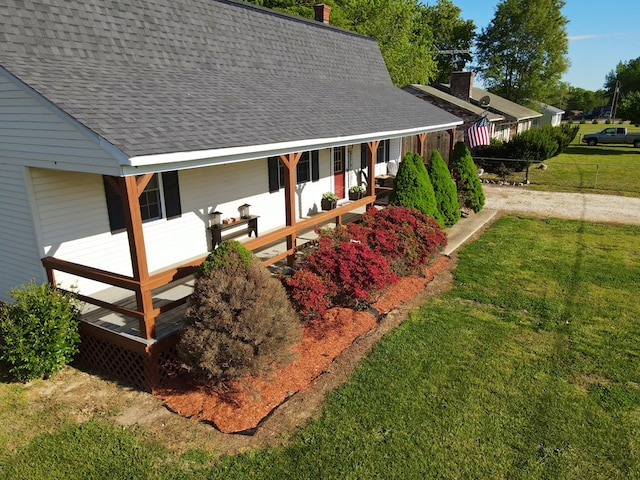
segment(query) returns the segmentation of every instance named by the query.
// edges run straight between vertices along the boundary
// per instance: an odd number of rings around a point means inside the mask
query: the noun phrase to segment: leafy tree
[[[435,74],[437,67],[434,57],[432,30],[422,23],[422,9],[417,0],[329,0],[325,2],[332,7],[330,21],[332,25],[374,38],[378,41],[386,66],[395,85],[402,86],[411,83],[429,83]],[[298,0],[248,0],[254,3],[277,10],[309,18],[314,18],[314,6],[318,1]]]
[[[594,91],[587,90],[577,87],[569,86],[567,94],[568,95],[566,107],[567,110],[579,110],[584,112],[588,112],[606,103],[606,92],[602,90]]]
[[[461,215],[460,206],[457,195],[457,188],[443,159],[439,151],[435,149],[431,155],[428,172],[433,186],[437,206],[440,213],[442,214],[445,226],[450,227],[457,223]]]
[[[464,50],[470,50],[475,36],[475,23],[471,20],[465,20],[460,17],[461,9],[450,0],[437,0],[435,5],[427,5],[421,6],[422,24],[435,33],[434,46],[439,53],[437,57],[437,69],[435,81],[440,82],[448,82],[452,71],[462,70],[471,59],[471,53],[441,53],[447,51]]]
[[[436,71],[437,67],[433,57],[433,43],[431,30],[421,27],[421,11],[416,0],[348,0],[340,5],[348,22],[347,29],[374,38],[378,41],[386,65],[394,84],[398,86],[403,86],[410,83],[429,83]]]
[[[490,91],[517,103],[524,103],[528,100],[546,101],[550,99],[568,65],[568,39],[566,29],[567,20],[560,11],[565,4],[564,0],[502,0],[498,5],[493,19],[477,38],[476,45],[478,65],[474,68]]]
[[[639,125],[640,123],[640,91],[636,91],[627,94],[624,99],[620,103],[617,112],[617,116],[625,120],[629,120],[632,124]]]
[[[409,152],[404,157],[398,169],[395,181],[394,189],[390,196],[390,204],[412,208],[435,218],[439,225],[443,226],[444,220],[437,207],[434,190],[422,158],[419,154],[415,153]]]
[[[640,56],[625,63],[621,62],[615,67],[617,68],[606,75],[605,82],[605,88],[610,99],[616,89],[619,84],[620,92],[623,96],[631,92],[640,91]]]
[[[481,183],[471,153],[463,142],[457,142],[451,156],[451,167],[458,192],[458,196],[460,204],[467,208],[471,209],[477,213],[483,208],[485,202],[485,198]]]

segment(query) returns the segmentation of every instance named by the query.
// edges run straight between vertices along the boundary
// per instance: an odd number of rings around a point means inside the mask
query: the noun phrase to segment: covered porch
[[[153,173],[147,173],[139,176],[106,177],[122,200],[131,263],[134,275],[128,276],[49,256],[42,259],[49,283],[56,285],[56,273],[60,272],[102,283],[106,288],[89,295],[77,295],[85,304],[81,320],[82,339],[80,360],[106,373],[111,374],[143,389],[150,390],[168,375],[167,366],[176,364],[175,345],[179,338],[183,311],[194,284],[193,274],[207,256],[203,255],[157,271],[149,271],[139,199]],[[315,229],[319,227],[332,227],[357,220],[367,208],[377,203],[377,199],[389,194],[389,187],[380,187],[375,178],[375,153],[380,141],[369,141],[367,145],[367,170],[372,173],[364,176],[366,193],[359,200],[344,200],[333,210],[316,212],[304,217],[296,217],[296,165],[303,152],[297,152],[278,156],[284,167],[284,210],[286,214],[286,225],[266,231],[261,230],[259,236],[245,236],[237,238],[269,267],[292,265],[297,252],[315,237]]]

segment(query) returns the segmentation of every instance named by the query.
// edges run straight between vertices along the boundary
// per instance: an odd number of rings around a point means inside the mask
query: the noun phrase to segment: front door
[[[333,149],[333,161],[334,183],[334,193],[341,199],[345,198],[345,147],[337,147]]]

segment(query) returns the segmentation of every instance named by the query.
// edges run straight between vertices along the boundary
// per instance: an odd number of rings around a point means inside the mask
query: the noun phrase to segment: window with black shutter
[[[303,152],[297,164],[295,173],[296,177],[295,180],[298,185],[309,181],[314,182],[319,181],[320,176],[319,171],[319,150],[308,152]],[[273,193],[284,187],[284,166],[278,157],[268,157],[269,192]]]
[[[142,222],[159,219],[166,215],[167,219],[181,217],[181,207],[178,175],[177,171],[163,172],[161,176],[154,174],[139,198]],[[125,228],[124,214],[122,200],[110,183],[103,177],[110,227],[112,234],[121,231]],[[162,206],[164,201],[164,213]]]

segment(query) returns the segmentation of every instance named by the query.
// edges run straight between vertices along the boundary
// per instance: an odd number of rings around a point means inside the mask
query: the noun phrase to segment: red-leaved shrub
[[[300,267],[308,270],[322,278],[324,284],[327,288],[328,295],[333,305],[337,306],[361,308],[373,302],[378,294],[387,286],[397,281],[397,277],[391,269],[385,257],[371,250],[366,244],[355,241],[335,241],[328,237],[321,237],[317,247],[314,251],[302,259]]]
[[[295,271],[292,275],[283,279],[284,286],[294,307],[302,318],[306,320],[312,319],[323,315],[331,305],[331,300],[328,295],[328,287],[323,283],[323,278],[307,269],[300,269]]]
[[[431,217],[411,208],[396,206],[390,206],[382,210],[371,208],[363,216],[360,224],[353,223],[346,226],[329,235],[333,238],[338,238],[344,241],[353,240],[367,244],[372,250],[386,257],[394,272],[401,276],[418,272],[421,266],[429,261],[446,243],[446,234],[435,220]]]
[[[317,230],[319,236],[314,250],[298,262],[298,270],[283,282],[295,307],[302,316],[307,319],[321,316],[328,307],[335,306],[362,308],[374,302],[381,291],[402,276],[419,272],[421,266],[428,262],[446,243],[446,235],[436,221],[431,217],[411,208],[396,206],[390,206],[382,210],[371,209],[363,215],[361,223],[352,223],[332,229]]]

